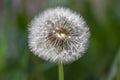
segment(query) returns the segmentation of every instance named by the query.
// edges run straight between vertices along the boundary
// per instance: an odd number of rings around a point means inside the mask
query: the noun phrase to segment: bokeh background
[[[51,63],[43,60],[31,53],[28,47],[28,40],[27,36],[28,34],[27,30],[29,22],[33,19],[34,16],[48,8],[52,7],[61,6],[67,7],[79,13],[83,16],[87,23],[90,28],[91,35],[90,39],[89,48],[86,52],[86,54],[80,59],[70,64],[64,65],[65,79],[66,80],[120,80],[120,0],[0,0],[0,80],[58,80],[58,75],[57,64]]]

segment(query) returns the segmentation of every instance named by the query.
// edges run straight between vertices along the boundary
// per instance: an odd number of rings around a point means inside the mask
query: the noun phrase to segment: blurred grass
[[[5,65],[6,59],[6,55],[8,43],[8,33],[9,27],[11,24],[11,20],[10,22],[11,16],[11,2],[8,0],[6,0],[4,1],[5,5],[5,12],[6,10],[5,15],[4,24],[4,28],[2,32],[4,32],[2,34],[4,35],[1,36],[0,45],[0,74],[1,76],[4,71],[5,67],[6,63]]]
[[[68,7],[75,11],[79,13],[83,16],[87,23],[90,28],[91,34],[89,48],[85,55],[80,59],[71,64],[65,65],[65,80],[120,80],[120,63],[118,53],[119,55],[120,41],[120,31],[119,33],[120,27],[120,1],[118,0],[108,0],[104,1],[100,0],[51,0],[41,0],[37,2],[37,0],[34,1],[34,2],[26,0],[17,1],[11,0],[4,0],[4,20],[4,25],[2,31],[0,29],[0,35],[3,34],[0,37],[0,80],[56,80],[58,79],[57,70],[57,65],[55,64],[50,63],[40,59],[36,56],[33,55],[28,48],[27,35],[28,34],[27,29],[29,23],[33,16],[34,17],[40,10],[40,12],[49,7],[61,6]],[[37,6],[41,9],[37,10],[36,10],[35,6]],[[103,12],[96,12],[100,10],[103,9]],[[37,5],[39,4],[45,4],[43,5]],[[103,6],[102,8],[99,6]],[[16,8],[15,6],[17,3]],[[16,9],[17,6],[18,9]]]

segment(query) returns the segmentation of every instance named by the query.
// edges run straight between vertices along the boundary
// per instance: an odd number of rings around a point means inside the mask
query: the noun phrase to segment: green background
[[[0,80],[58,80],[58,75],[57,64],[48,62],[41,59],[31,53],[28,47],[28,33],[27,31],[28,25],[33,18],[33,17],[46,9],[51,7],[62,6],[67,7],[78,13],[79,13],[83,16],[87,23],[90,29],[91,35],[90,40],[89,47],[84,56],[78,60],[70,64],[64,65],[65,79],[66,80],[120,80],[120,0],[0,0]]]

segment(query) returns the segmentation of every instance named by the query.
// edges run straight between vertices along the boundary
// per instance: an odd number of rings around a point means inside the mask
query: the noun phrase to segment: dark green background
[[[64,65],[65,79],[66,80],[120,80],[120,0],[0,0],[0,80],[58,80],[58,75],[57,64],[48,62],[41,59],[31,53],[28,47],[28,37],[27,39],[28,34],[27,30],[29,22],[33,19],[33,17],[41,12],[46,9],[50,7],[62,6],[67,7],[79,13],[83,16],[87,23],[90,29],[91,34],[89,46],[88,50],[87,50],[85,55],[80,59],[70,64]]]

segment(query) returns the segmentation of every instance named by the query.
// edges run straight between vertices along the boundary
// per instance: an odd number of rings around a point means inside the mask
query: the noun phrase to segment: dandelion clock
[[[58,63],[59,65],[59,70],[62,71],[63,67],[62,68],[62,64],[70,63],[80,58],[84,54],[86,50],[88,45],[88,41],[90,33],[89,34],[89,29],[86,24],[86,23],[82,17],[78,14],[74,12],[67,8],[59,7],[55,8],[53,8],[46,10],[45,11],[41,13],[32,20],[30,24],[28,29],[29,33],[28,37],[29,39],[29,46],[32,52],[39,57],[47,61],[53,62],[54,63]],[[60,72],[59,75],[59,80],[63,80],[62,72]]]

